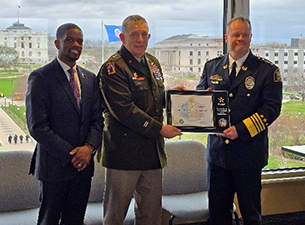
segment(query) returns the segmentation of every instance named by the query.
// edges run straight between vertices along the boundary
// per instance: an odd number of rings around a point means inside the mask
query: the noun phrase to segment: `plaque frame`
[[[229,103],[228,92],[224,90],[216,90],[212,91],[202,90],[188,90],[184,91],[171,89],[166,91],[166,108],[167,124],[172,125],[179,128],[184,132],[191,132],[214,133],[220,133],[224,130],[230,127],[230,122]],[[178,99],[190,99],[191,102],[184,102],[181,107],[179,106]],[[197,111],[191,111],[189,107],[195,108],[200,109]],[[190,111],[194,116],[192,117],[193,121],[191,121]],[[200,102],[205,102],[205,104],[201,105]],[[180,95],[183,98],[179,98]],[[206,117],[207,121],[204,121]],[[199,120],[195,119],[199,118]],[[199,123],[195,122],[199,121]]]

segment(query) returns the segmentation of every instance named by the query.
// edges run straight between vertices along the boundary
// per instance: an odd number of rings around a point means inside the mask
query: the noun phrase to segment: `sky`
[[[188,34],[195,34],[221,38],[223,35],[222,30],[223,0],[124,0],[55,0],[0,0],[0,30],[4,30],[18,20],[36,32],[43,31],[55,37],[55,32],[58,26],[66,22],[72,22],[77,24],[82,28],[85,38],[97,40],[106,39],[107,37],[105,29],[102,29],[102,24],[111,25],[121,25],[122,20],[129,15],[134,14],[139,14],[146,18],[149,25],[151,35],[150,46],[153,46],[157,42],[175,35]],[[252,23],[252,30],[253,34],[252,43],[259,44],[274,42],[285,43],[290,44],[291,37],[305,37],[305,0],[250,0],[250,19]]]

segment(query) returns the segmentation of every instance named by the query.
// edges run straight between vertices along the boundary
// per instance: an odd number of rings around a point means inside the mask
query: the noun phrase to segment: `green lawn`
[[[0,77],[16,76],[20,75],[19,74],[19,71],[17,70],[0,70]]]
[[[28,131],[26,123],[25,106],[21,106],[13,105],[12,104],[6,107],[2,107],[2,108],[11,118],[25,133],[29,135],[29,131]]]
[[[7,79],[0,79],[0,94],[2,94],[7,97],[11,96],[12,94],[12,90],[15,84],[17,78],[11,78]]]
[[[293,160],[282,157],[270,156],[269,157],[268,165],[263,169],[285,168],[292,168],[305,167],[305,162],[301,161]]]
[[[282,111],[285,112],[289,112],[295,114],[297,114],[301,112],[301,113],[305,113],[305,102],[298,100],[291,100],[288,102],[286,102],[282,104]]]

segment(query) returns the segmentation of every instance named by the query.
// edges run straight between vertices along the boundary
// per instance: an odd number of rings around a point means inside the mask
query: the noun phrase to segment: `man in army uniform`
[[[148,25],[145,19],[138,15],[133,15],[126,18],[123,22],[120,37],[123,44],[120,50],[109,58],[102,66],[99,73],[101,90],[105,104],[105,126],[103,138],[102,157],[102,163],[106,168],[106,185],[104,199],[104,225],[122,225],[132,197],[135,197],[136,225],[161,225],[161,215],[162,169],[166,164],[166,155],[164,149],[164,137],[171,138],[181,134],[180,130],[173,126],[163,124],[163,110],[165,103],[163,76],[159,62],[155,57],[145,52],[147,47],[150,36],[148,32]]]
[[[208,166],[209,205],[210,213],[210,223],[214,225],[227,225],[232,224],[232,210],[234,194],[237,193],[238,201],[243,220],[245,225],[261,225],[261,172],[263,167],[267,165],[268,161],[268,132],[267,127],[280,115],[282,99],[282,83],[280,73],[278,67],[272,63],[264,59],[254,56],[249,48],[252,36],[251,29],[251,22],[246,18],[242,17],[238,17],[231,20],[227,25],[227,32],[225,39],[228,45],[229,53],[221,57],[208,61],[205,65],[200,82],[197,87],[198,90],[227,90],[229,94],[229,102],[231,127],[216,135],[211,133],[208,138],[207,151],[206,155]]]

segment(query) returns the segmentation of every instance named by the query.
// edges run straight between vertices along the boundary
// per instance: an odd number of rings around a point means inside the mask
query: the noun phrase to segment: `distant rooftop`
[[[31,28],[27,27],[22,23],[21,23],[18,21],[12,24],[14,25],[9,27],[8,26],[7,30],[31,30]]]
[[[191,34],[183,34],[181,35],[176,35],[168,38],[164,40],[159,42],[159,43],[162,42],[167,42],[178,41],[194,39],[223,39],[218,37],[213,37],[205,35]]]
[[[294,37],[296,38],[291,38],[291,47],[294,48],[298,48],[305,49],[305,38],[303,37]]]

